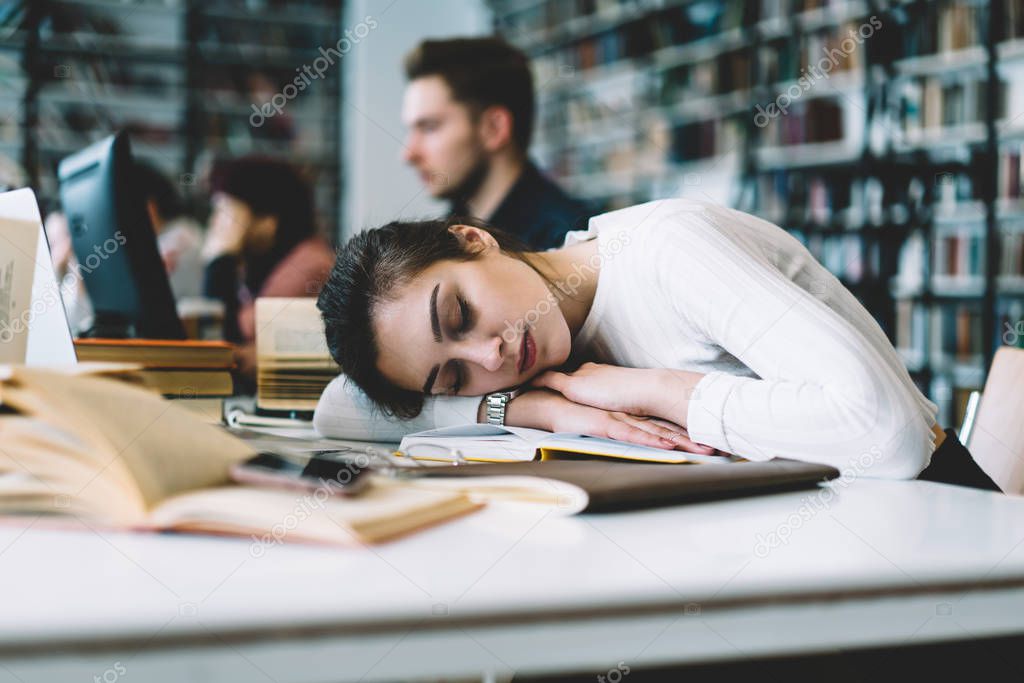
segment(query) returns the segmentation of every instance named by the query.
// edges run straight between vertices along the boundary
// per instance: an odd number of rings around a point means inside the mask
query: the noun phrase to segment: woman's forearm
[[[663,419],[687,428],[687,417],[691,401],[695,399],[695,389],[705,374],[689,371],[662,368],[652,370],[654,380],[649,383],[644,407],[644,414]]]

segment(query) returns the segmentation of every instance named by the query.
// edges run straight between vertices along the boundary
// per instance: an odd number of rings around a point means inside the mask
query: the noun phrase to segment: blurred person
[[[147,214],[157,237],[158,247],[166,269],[172,292],[177,301],[183,298],[202,296],[203,265],[200,253],[204,241],[199,223],[185,212],[182,199],[171,181],[159,170],[148,163],[136,162],[136,180],[138,191],[145,197]]]
[[[545,249],[561,245],[568,230],[582,228],[592,213],[584,203],[572,198],[543,174],[527,155],[534,125],[535,103],[533,81],[527,56],[497,37],[426,40],[405,57],[405,69],[408,82],[404,95],[402,118],[407,131],[403,154],[404,161],[413,167],[432,196],[450,201],[452,215],[473,216],[512,233],[532,248]]]
[[[73,335],[78,336],[85,333],[92,327],[94,320],[94,310],[85,288],[74,252],[72,242],[65,215],[60,211],[52,211],[44,218],[44,230],[48,242],[56,279],[58,283],[69,326]]]
[[[211,214],[202,254],[206,265],[204,295],[222,301],[225,307],[224,338],[241,344],[238,361],[243,375],[254,371],[254,345],[255,333],[254,304],[257,297],[312,297],[318,294],[334,262],[335,254],[326,240],[317,234],[311,187],[295,168],[284,162],[257,157],[248,157],[216,164],[211,173]]]

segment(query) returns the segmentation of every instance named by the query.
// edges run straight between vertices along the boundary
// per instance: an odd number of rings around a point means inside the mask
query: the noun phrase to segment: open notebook
[[[527,428],[481,424],[467,424],[414,433],[403,438],[399,447],[402,453],[418,460],[451,461],[457,459],[456,452],[465,460],[476,462],[520,462],[555,459],[564,457],[587,456],[660,463],[712,463],[719,464],[743,460],[734,456],[693,454],[682,451],[647,447],[609,439],[578,434],[550,432]]]

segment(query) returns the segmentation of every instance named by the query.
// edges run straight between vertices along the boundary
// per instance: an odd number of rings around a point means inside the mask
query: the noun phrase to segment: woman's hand
[[[239,255],[242,251],[245,243],[249,220],[247,209],[238,208],[239,201],[217,195],[213,203],[213,212],[210,218],[205,240],[201,252],[204,261],[209,262],[223,255]]]
[[[633,415],[620,411],[611,411],[575,403],[559,393],[547,390],[531,390],[520,395],[507,404],[506,423],[515,426],[530,427],[555,432],[567,432],[614,439],[635,444],[700,454],[715,454],[714,448],[698,444],[690,440],[685,429],[675,424],[658,419]]]
[[[588,362],[573,372],[566,373],[551,371],[543,373],[530,382],[531,386],[545,387],[560,393],[573,402],[611,411],[619,411],[636,415],[647,415],[665,417],[666,409],[686,401],[702,375],[698,373],[660,369],[627,368]],[[682,410],[673,410],[672,415],[686,415],[686,406],[682,405]]]

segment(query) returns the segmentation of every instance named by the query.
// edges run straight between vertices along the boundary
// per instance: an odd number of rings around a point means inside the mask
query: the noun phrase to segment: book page
[[[211,532],[249,536],[263,547],[288,541],[299,541],[351,545],[388,540],[477,509],[481,506],[457,491],[424,488],[382,478],[375,478],[366,492],[356,496],[332,496],[323,488],[308,492],[252,486],[229,486],[184,494],[167,500],[151,513],[146,525],[158,529]]]
[[[546,438],[539,444],[542,454],[542,459],[556,457],[559,452],[582,455],[617,458],[650,462],[679,463],[712,463],[723,464],[738,459],[732,456],[697,454],[679,450],[663,449],[639,445],[611,439],[578,434],[556,433]]]
[[[105,462],[100,451],[92,448],[90,443],[39,419],[20,415],[5,415],[0,418],[0,494],[0,514],[40,513],[45,514],[71,514],[113,526],[127,526],[138,523],[146,516],[146,505],[132,476],[123,463],[116,460]]]
[[[0,363],[24,363],[26,359],[30,324],[32,316],[38,314],[33,311],[32,292],[34,274],[37,268],[36,259],[39,226],[30,222],[5,218],[0,218]],[[62,306],[59,296],[56,301],[57,306]]]
[[[305,368],[307,361],[318,362],[328,366],[334,365],[327,347],[322,318],[317,308],[315,298],[258,298],[256,302],[256,334],[257,354],[261,363],[266,359],[285,365],[295,364]]]
[[[32,316],[24,359],[17,361],[32,365],[60,365],[73,364],[76,360],[71,333],[65,313],[61,288],[56,278],[36,198],[32,190],[28,188],[5,192],[0,199],[0,220],[24,221],[31,224],[37,240],[34,258],[35,265],[31,291],[31,300],[36,306]]]
[[[89,495],[95,489],[113,487],[122,490],[135,486],[145,508],[151,508],[163,499],[182,492],[227,483],[231,465],[253,456],[253,449],[221,428],[204,423],[187,410],[148,390],[106,378],[75,376],[54,371],[13,366],[10,377],[0,387],[3,402],[25,417],[35,418],[57,432],[69,435],[75,441],[61,452],[59,462],[75,460],[66,466],[88,468],[95,476],[78,494]],[[45,480],[54,476],[48,460],[40,459],[26,437],[21,441],[22,447],[10,451],[24,469]],[[6,417],[0,417],[6,431]]]

